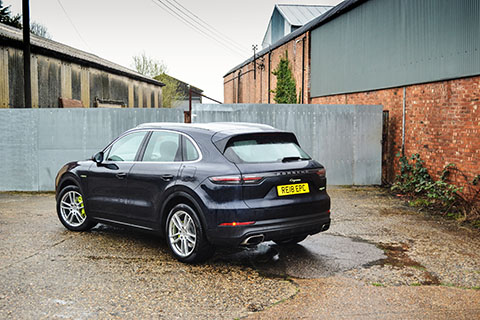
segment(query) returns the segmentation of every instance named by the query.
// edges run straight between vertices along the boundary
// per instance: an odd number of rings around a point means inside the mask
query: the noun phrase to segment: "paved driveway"
[[[313,319],[392,318],[471,319],[480,317],[480,232],[458,227],[455,223],[423,216],[407,208],[378,188],[339,188],[330,190],[333,202],[332,227],[328,232],[310,237],[299,245],[283,248],[268,242],[253,250],[219,251],[211,261],[199,266],[184,265],[171,258],[163,241],[151,234],[99,225],[92,232],[76,233],[66,231],[56,218],[54,196],[49,194],[0,193],[0,318],[58,318],[81,319],[101,318],[230,319],[244,317],[267,319]]]

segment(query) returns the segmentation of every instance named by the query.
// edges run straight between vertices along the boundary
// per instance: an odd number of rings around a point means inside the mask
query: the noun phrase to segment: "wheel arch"
[[[82,187],[78,178],[72,174],[68,173],[66,173],[60,180],[58,187],[56,191],[57,196],[60,194],[61,190],[70,185],[73,185],[78,187],[82,191],[82,195],[83,193]]]
[[[162,235],[165,235],[166,220],[171,209],[178,204],[184,203],[192,207],[197,213],[199,219],[202,224],[202,227],[205,231],[207,226],[201,201],[187,191],[185,190],[177,190],[168,196],[164,202],[161,208],[160,215],[160,226],[159,226]]]

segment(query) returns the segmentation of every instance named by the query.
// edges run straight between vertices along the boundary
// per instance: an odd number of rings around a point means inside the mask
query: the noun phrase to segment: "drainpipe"
[[[304,104],[304,91],[305,73],[305,37],[303,37],[302,40],[302,76],[301,95],[301,103]]]
[[[232,102],[235,103],[236,103],[235,98],[236,97],[235,94],[235,76],[233,72],[232,77]]]
[[[268,58],[268,92],[268,104],[270,104],[271,82],[271,52],[269,49]]]
[[[405,131],[406,113],[406,88],[404,85],[403,90],[403,102],[402,121],[402,144],[401,148],[402,156],[406,155],[405,154]]]
[[[240,69],[238,73],[237,88],[237,103],[240,103],[240,89],[241,73],[242,73]]]
[[[263,93],[262,95],[263,88],[263,84],[262,86],[263,80],[263,75],[264,65],[262,60],[260,68],[260,102],[258,103],[263,103]]]

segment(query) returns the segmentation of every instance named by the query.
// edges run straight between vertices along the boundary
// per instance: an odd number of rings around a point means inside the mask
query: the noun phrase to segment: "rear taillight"
[[[242,179],[241,176],[220,176],[218,177],[212,177],[208,178],[214,183],[221,184],[240,184],[242,183]]]
[[[264,178],[261,176],[257,176],[252,175],[248,176],[244,176],[242,177],[243,183],[248,184],[253,184],[258,183]]]
[[[326,172],[325,168],[323,168],[318,170],[317,169],[316,174],[321,177],[325,177],[326,173]]]
[[[240,176],[242,175],[236,175],[232,176],[224,176],[212,177],[208,178],[214,183],[219,184],[254,184],[258,183],[263,180],[264,177],[260,176],[252,175]]]

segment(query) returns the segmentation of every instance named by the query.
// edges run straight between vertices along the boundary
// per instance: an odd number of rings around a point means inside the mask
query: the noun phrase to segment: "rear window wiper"
[[[282,162],[289,162],[303,160],[310,160],[310,158],[304,158],[296,156],[292,156],[294,157],[284,157],[282,160]]]

